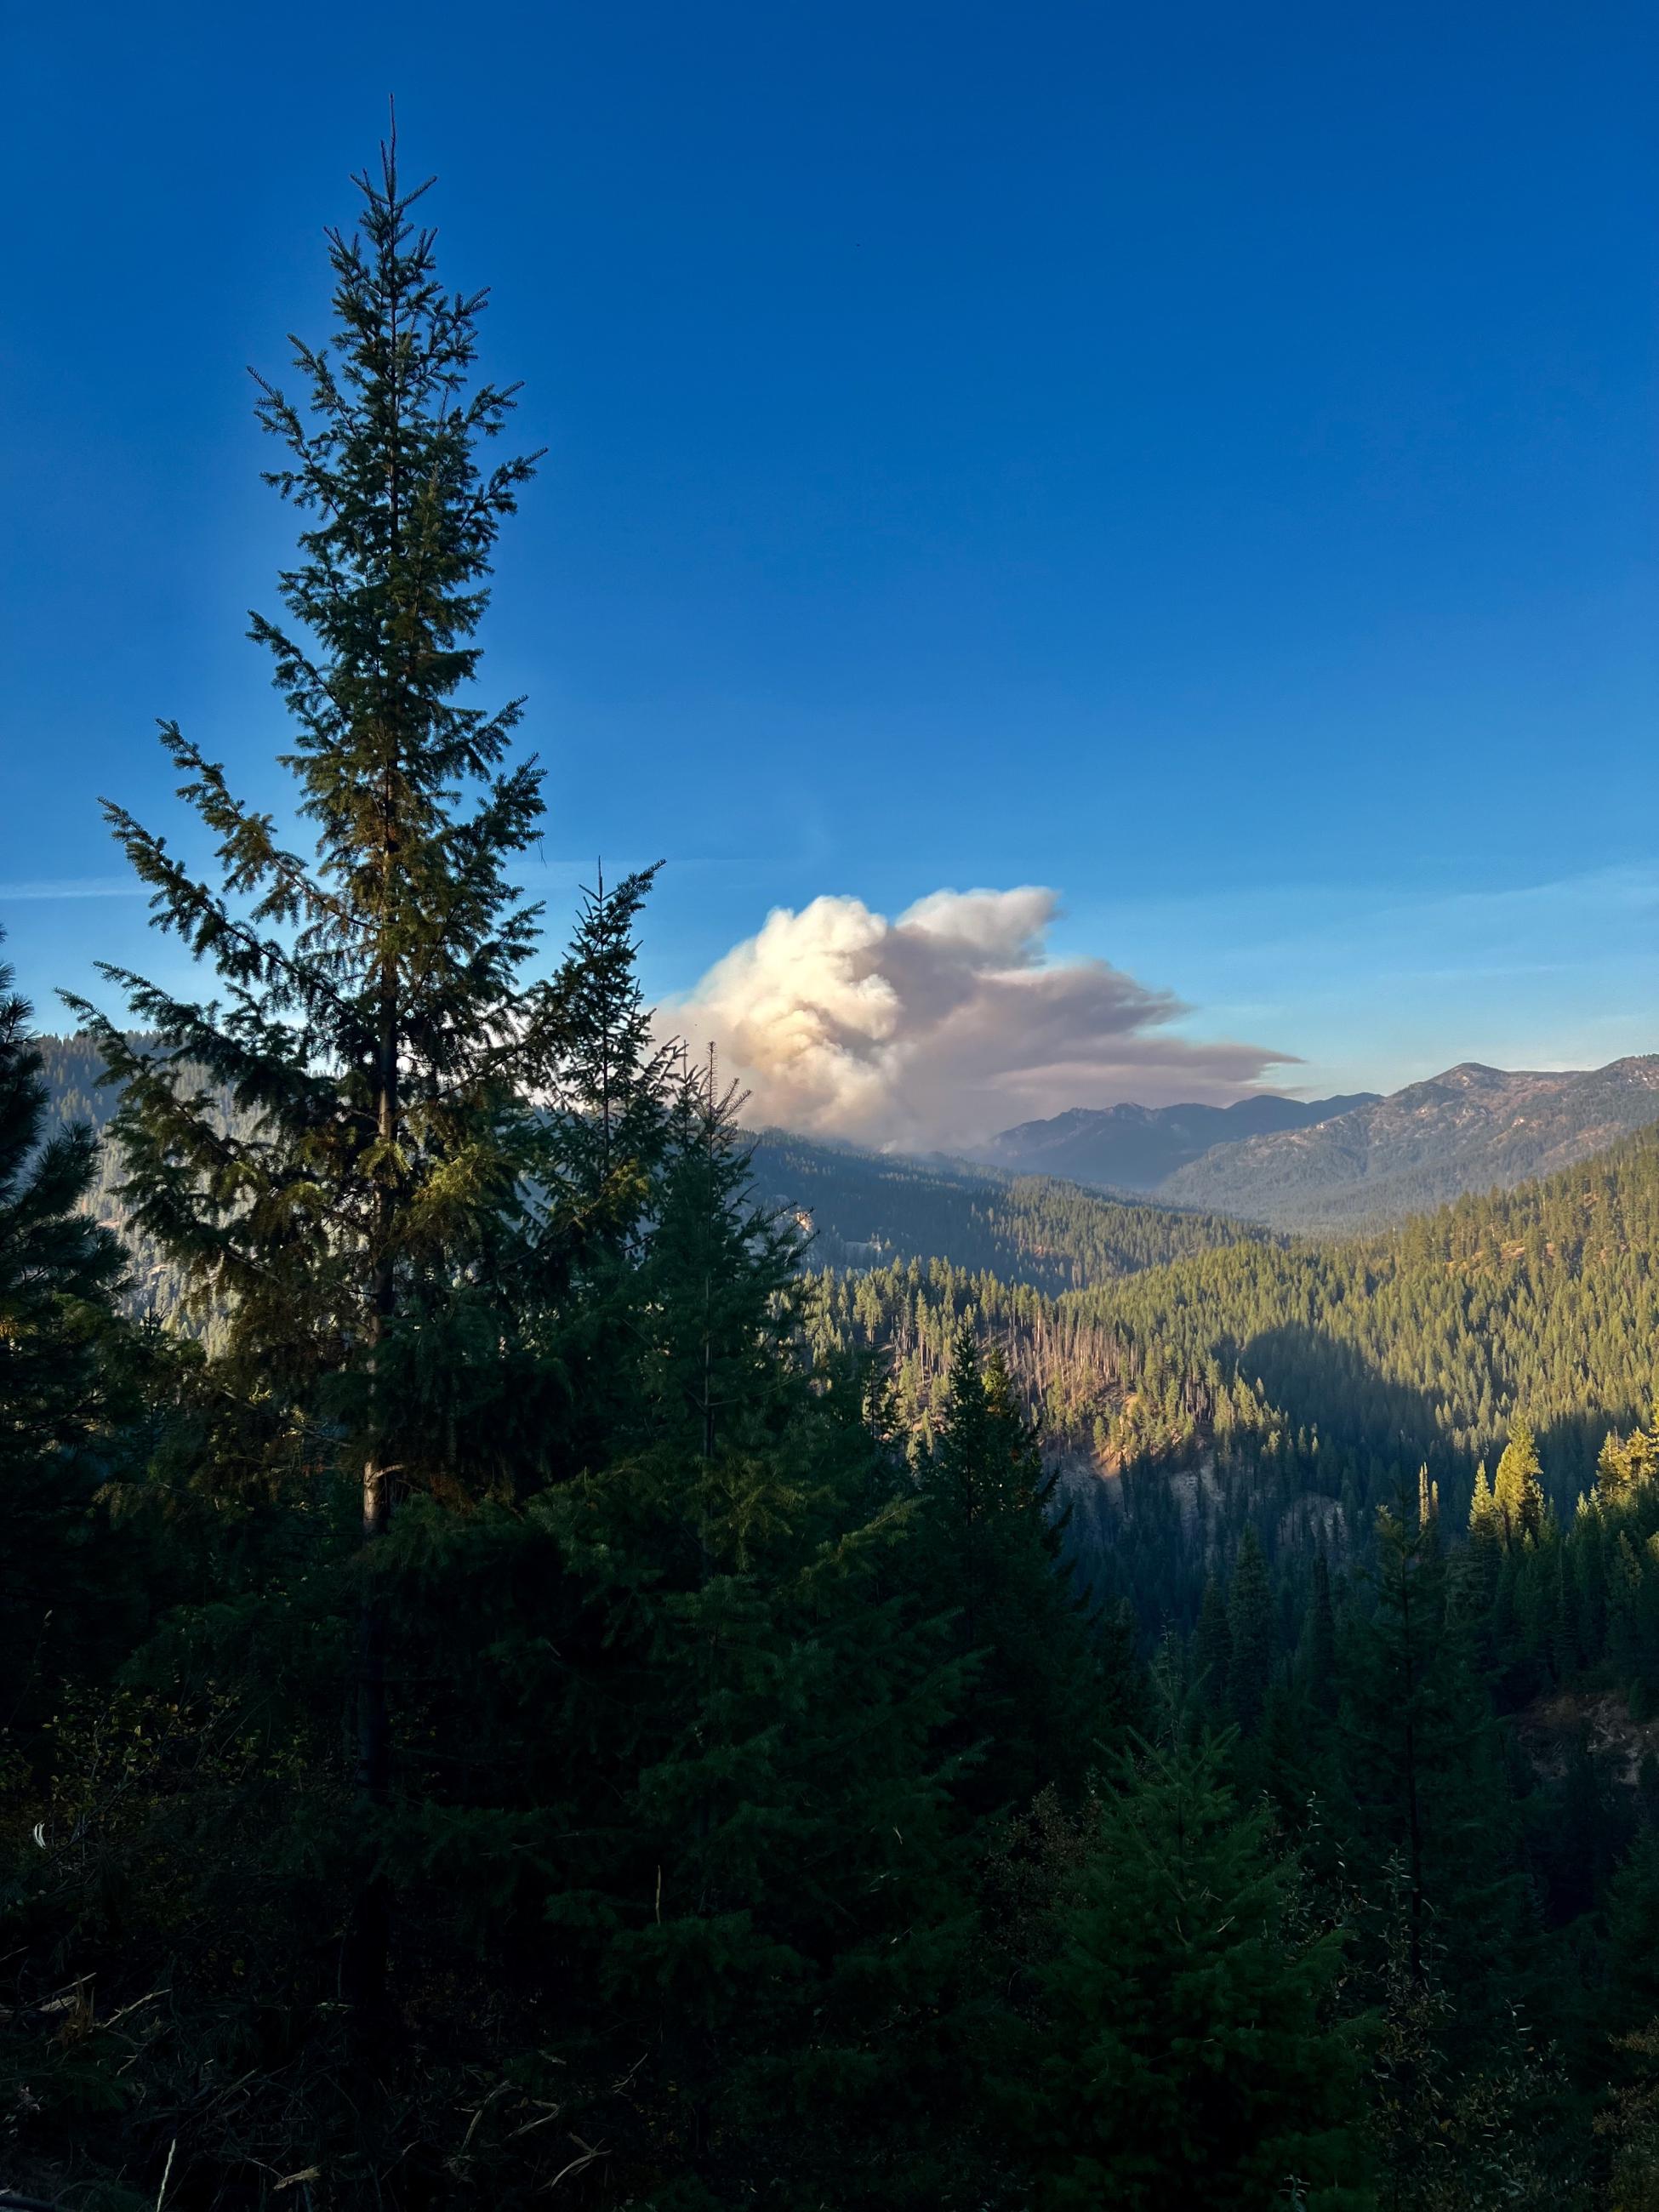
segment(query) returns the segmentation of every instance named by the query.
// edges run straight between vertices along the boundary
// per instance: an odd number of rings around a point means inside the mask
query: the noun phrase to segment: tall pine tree
[[[1232,1577],[1228,1612],[1230,1659],[1228,1677],[1233,1717],[1247,1736],[1258,1729],[1272,1684],[1276,1650],[1273,1600],[1265,1558],[1254,1525],[1249,1525],[1242,1538]]]
[[[1224,1744],[1207,1735],[1195,1746],[1178,1738],[1121,1764],[1092,1810],[1082,1863],[1055,1898],[1035,2045],[1009,2039],[1021,2075],[1007,2090],[1012,2111],[1033,2156],[1036,2205],[1160,2212],[1174,2205],[1221,2204],[1252,2212],[1291,2202],[1324,2212],[1363,2212],[1370,2205],[1358,2045],[1335,2008],[1342,1950],[1339,1934],[1306,1923],[1292,1866],[1273,1855],[1265,1807],[1241,1812],[1224,1776]]]
[[[1368,1897],[1404,1925],[1386,1931],[1386,1946],[1403,1959],[1408,1980],[1418,1988],[1449,1983],[1467,1997],[1458,2028],[1464,2050],[1509,2015],[1525,1911],[1514,1816],[1500,1748],[1486,1698],[1473,1672],[1462,1624],[1448,1603],[1448,1579],[1437,1516],[1413,1516],[1402,1498],[1401,1510],[1379,1515],[1370,1611],[1349,1641],[1344,1705],[1345,1765]]]
[[[1043,1470],[1036,1434],[1016,1398],[1003,1358],[995,1346],[982,1352],[971,1322],[958,1330],[952,1350],[949,1393],[940,1439],[921,1469],[922,1512],[917,1539],[933,1601],[955,1618],[960,1646],[973,1667],[968,1696],[957,1724],[978,1765],[963,1785],[969,1799],[983,1808],[1024,1808],[1045,1785],[1075,1790],[1088,1764],[1101,1754],[1097,1735],[1106,1717],[1098,1699],[1099,1670],[1083,1625],[1080,1603],[1063,1549],[1064,1522],[1053,1508],[1056,1478]]]
[[[512,392],[476,376],[477,324],[485,295],[446,293],[436,273],[435,240],[398,173],[395,140],[360,185],[361,229],[332,233],[334,345],[295,344],[303,402],[261,380],[258,416],[287,453],[267,479],[303,517],[299,562],[281,579],[290,626],[252,617],[296,732],[286,765],[315,850],[289,850],[270,815],[235,797],[222,768],[171,723],[161,732],[185,799],[216,845],[217,880],[202,877],[118,804],[106,811],[163,927],[218,972],[223,1002],[191,1002],[124,968],[106,967],[146,1034],[138,1038],[83,1006],[124,1096],[115,1122],[131,1215],[187,1279],[196,1304],[223,1310],[223,1387],[262,1398],[289,1477],[317,1453],[357,1468],[364,1553],[356,1668],[356,1785],[368,1820],[348,1959],[348,1992],[365,2015],[379,2011],[386,1990],[387,1893],[372,1854],[394,1781],[383,1574],[376,1565],[399,1494],[455,1482],[454,1429],[391,1379],[418,1362],[420,1334],[489,1283],[504,1223],[520,1206],[532,1127],[525,1102],[558,1027],[556,993],[520,981],[537,929],[507,872],[535,837],[542,805],[536,769],[507,763],[519,703],[490,713],[472,701],[491,550],[533,463],[487,459],[511,411]]]

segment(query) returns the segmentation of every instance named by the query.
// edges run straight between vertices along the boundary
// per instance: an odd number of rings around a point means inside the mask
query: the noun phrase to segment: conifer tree
[[[1231,1637],[1224,1582],[1213,1576],[1206,1577],[1193,1647],[1193,1665],[1199,1699],[1205,1711],[1217,1723],[1224,1720],[1231,1713]]]
[[[1229,1684],[1233,1717],[1247,1736],[1258,1728],[1272,1683],[1276,1640],[1272,1598],[1264,1555],[1254,1526],[1249,1525],[1242,1539],[1233,1575],[1228,1613],[1230,1650]]]
[[[356,1677],[356,1780],[372,1839],[393,1786],[383,1575],[374,1565],[399,1495],[453,1480],[457,1427],[390,1383],[419,1363],[419,1333],[489,1283],[504,1224],[520,1205],[532,1125],[525,1103],[558,1030],[556,994],[520,983],[538,919],[512,888],[507,870],[535,837],[541,806],[537,769],[507,759],[519,703],[489,713],[471,701],[494,542],[534,463],[486,457],[512,410],[512,392],[476,376],[477,328],[485,296],[443,291],[434,240],[398,169],[395,140],[359,185],[361,230],[331,232],[334,346],[295,345],[304,401],[259,380],[258,418],[287,453],[266,478],[303,518],[299,563],[281,579],[291,626],[252,618],[296,732],[287,765],[315,847],[310,857],[283,847],[272,817],[235,797],[223,769],[170,722],[161,734],[185,799],[216,843],[218,879],[202,878],[118,804],[106,808],[116,836],[151,894],[155,922],[218,972],[224,1004],[187,1001],[124,968],[106,966],[146,1033],[138,1039],[82,1005],[123,1096],[113,1128],[127,1164],[123,1194],[134,1219],[185,1273],[196,1305],[222,1308],[222,1382],[270,1407],[279,1455],[291,1468],[315,1454],[301,1432],[343,1435],[357,1468],[365,1556]],[[351,1993],[366,2015],[383,1999],[387,1937],[386,1884],[371,1872],[359,1892],[349,1954]],[[441,1364],[428,1364],[428,1388],[442,1391]]]
[[[1659,1431],[1638,1430],[1626,1439],[1614,1431],[1607,1436],[1598,1459],[1595,1488],[1598,1498],[1607,1503],[1624,1501],[1653,1482],[1659,1471]]]
[[[1540,1871],[1549,1921],[1564,1926],[1594,1909],[1631,1841],[1632,1828],[1625,1791],[1607,1759],[1592,1743],[1587,1727],[1576,1728],[1564,1749],[1563,1771],[1534,1792],[1527,1807],[1534,1861]]]
[[[1607,1642],[1609,1657],[1620,1680],[1640,1686],[1644,1695],[1653,1657],[1649,1647],[1646,1583],[1642,1559],[1632,1540],[1628,1528],[1617,1529],[1607,1562]]]
[[[765,2188],[780,2202],[927,2203],[963,2153],[947,2051],[972,1915],[964,1832],[951,1802],[949,1742],[968,1674],[904,1556],[915,1519],[903,1462],[870,1431],[850,1373],[807,1377],[795,1357],[793,1243],[754,1201],[731,1095],[694,1063],[680,1085],[633,1254],[631,1368],[606,1456],[537,1500],[530,1520],[552,1539],[574,1607],[548,1673],[565,1714],[538,1798],[560,1806],[556,1841],[541,1846],[553,1984],[586,1993],[568,2007],[562,2053],[617,2125],[606,2082],[631,2065],[642,2130],[631,2151],[643,2176],[669,2165],[690,2203],[745,2202]],[[532,1702],[520,1721],[527,1747],[547,1736],[545,1717]]]
[[[1583,1663],[1591,1667],[1600,1662],[1607,1644],[1607,1595],[1603,1520],[1594,1500],[1580,1496],[1570,1541],[1564,1548],[1568,1565],[1571,1609],[1576,1644]]]
[[[1075,1788],[1097,1749],[1099,1673],[1082,1627],[1079,1603],[1062,1550],[1064,1522],[1051,1510],[1056,1478],[1043,1471],[1036,1436],[1016,1398],[1003,1358],[995,1346],[982,1355],[970,1322],[956,1334],[943,1433],[921,1472],[922,1514],[918,1533],[930,1601],[957,1617],[961,1650],[973,1657],[970,1688],[957,1727],[979,1763],[963,1789],[977,1805],[1024,1807],[1045,1785]]]
[[[1460,1623],[1448,1603],[1448,1583],[1437,1520],[1419,1521],[1404,1510],[1379,1515],[1372,1582],[1375,1606],[1353,1639],[1344,1699],[1345,1770],[1372,1900],[1398,1887],[1406,1932],[1399,1949],[1413,1983],[1444,1982],[1468,1996],[1462,2027],[1472,2038],[1503,2013],[1524,1915],[1510,1791],[1486,1704],[1473,1675]]]
[[[663,1158],[678,1046],[657,1038],[637,976],[636,921],[659,870],[653,867],[632,873],[606,890],[601,868],[595,889],[584,892],[557,993],[562,1012],[557,1094],[550,1101],[550,1194],[556,1206],[556,1247],[577,1271],[595,1264],[594,1255],[636,1237],[646,1208],[653,1170]]]
[[[1094,1626],[1098,1691],[1096,1741],[1105,1754],[1124,1750],[1132,1734],[1144,1730],[1146,1719],[1146,1671],[1139,1660],[1134,1612],[1129,1599],[1122,1598],[1103,1607]]]
[[[1532,1427],[1523,1416],[1517,1415],[1510,1425],[1509,1438],[1498,1462],[1492,1485],[1492,1509],[1505,1550],[1540,1540],[1544,1532],[1548,1510],[1541,1479],[1541,1468]]]
[[[1322,1546],[1315,1556],[1311,1595],[1297,1660],[1297,1672],[1304,1697],[1313,1711],[1328,1719],[1335,1713],[1338,1698],[1336,1622],[1328,1565]]]
[[[1609,2035],[1634,2033],[1659,2019],[1659,1832],[1646,1826],[1638,1835],[1608,1884],[1607,1899],[1608,1988],[1603,2007],[1602,2031]]]
[[[1293,1870],[1272,1855],[1264,1808],[1241,1813],[1224,1778],[1224,1747],[1210,1737],[1194,1746],[1178,1735],[1121,1767],[1092,1809],[1084,1866],[1054,1912],[1054,1952],[1042,1971],[1042,2038],[1012,2100],[1034,2155],[1037,2205],[1158,2212],[1188,2203],[1266,2209],[1288,2201],[1324,2212],[1362,2212],[1370,2204],[1358,2045],[1335,2014],[1341,1940],[1301,1920]]]
[[[1477,1467],[1468,1524],[1468,1534],[1472,1542],[1488,1541],[1495,1544],[1501,1540],[1501,1526],[1485,1462],[1483,1459]]]
[[[48,1134],[40,1055],[29,1036],[30,1006],[11,990],[11,969],[0,963],[0,1509],[5,1528],[0,1568],[0,1728],[21,1728],[66,1671],[88,1658],[88,1641],[107,1642],[95,1615],[112,1595],[94,1580],[92,1497],[110,1469],[111,1426],[132,1409],[112,1300],[125,1265],[116,1239],[80,1210],[94,1174],[94,1139],[85,1122]]]
[[[1495,1614],[1499,1583],[1504,1571],[1505,1544],[1502,1521],[1483,1460],[1477,1468],[1468,1525],[1468,1544],[1464,1580],[1478,1662],[1489,1676],[1498,1664],[1498,1632]]]

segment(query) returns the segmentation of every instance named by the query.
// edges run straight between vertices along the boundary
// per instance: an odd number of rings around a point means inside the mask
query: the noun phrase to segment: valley
[[[1253,1526],[1271,1559],[1315,1524],[1334,1556],[1358,1559],[1405,1468],[1425,1467],[1452,1515],[1467,1517],[1479,1464],[1494,1459],[1517,1412],[1537,1430],[1545,1489],[1559,1515],[1592,1486],[1606,1436],[1639,1427],[1659,1401],[1659,1280],[1643,1256],[1659,1249],[1659,1127],[1650,1127],[1553,1174],[1346,1234],[1291,1235],[1220,1212],[972,1164],[871,1153],[765,1130],[745,1140],[753,1195],[789,1232],[804,1278],[801,1323],[814,1358],[878,1358],[890,1371],[894,1416],[916,1452],[930,1451],[948,1415],[952,1346],[964,1323],[998,1346],[1061,1474],[1094,1578],[1134,1602],[1147,1634],[1160,1620],[1194,1621],[1206,1572]],[[1434,1150],[1490,1163],[1497,1125],[1520,1160],[1576,1150],[1640,1109],[1656,1060],[1580,1077],[1438,1083],[1277,1136],[1244,1139],[1203,1156],[1206,1164],[1243,1160],[1258,1143],[1334,1145],[1344,1125],[1364,1120],[1378,1146],[1430,1119]],[[106,1124],[118,1093],[100,1086],[90,1042],[42,1041],[55,1114]],[[142,1237],[133,1242],[133,1302],[163,1318],[179,1311],[181,1285]],[[88,1204],[96,1218],[130,1234],[115,1188],[120,1170],[104,1152]],[[1173,1483],[1185,1502],[1172,1520],[1159,1502]]]

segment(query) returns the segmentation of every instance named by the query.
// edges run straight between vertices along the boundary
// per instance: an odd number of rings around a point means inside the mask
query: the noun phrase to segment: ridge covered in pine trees
[[[1015,1176],[941,1158],[921,1160],[819,1144],[769,1128],[751,1139],[756,1189],[782,1212],[797,1217],[817,1265],[844,1267],[936,1257],[1052,1291],[1078,1288],[1265,1232],[1225,1218],[1170,1205],[1127,1203],[1049,1176]],[[65,1123],[84,1121],[101,1134],[115,1115],[121,1085],[104,1083],[103,1060],[90,1036],[39,1039],[52,1109]],[[123,1172],[112,1151],[102,1149],[88,1205],[98,1219],[130,1235],[135,1231],[116,1188]],[[161,1308],[171,1311],[170,1284],[159,1255],[144,1278]],[[218,1103],[228,1122],[237,1109],[227,1093]]]

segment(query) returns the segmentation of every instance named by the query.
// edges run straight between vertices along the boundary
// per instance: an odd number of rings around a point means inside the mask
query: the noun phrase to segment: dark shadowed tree
[[[125,1264],[116,1239],[79,1209],[94,1176],[95,1141],[85,1123],[49,1131],[40,1059],[29,1035],[29,1006],[11,990],[11,969],[0,963],[0,1508],[5,1531],[0,1547],[0,1729],[26,1729],[64,1677],[110,1641],[112,1589],[100,1577],[105,1553],[92,1498],[111,1471],[113,1425],[131,1414],[132,1358],[112,1306]]]
[[[489,712],[472,697],[491,550],[532,463],[488,458],[512,406],[512,392],[476,375],[477,328],[484,295],[447,293],[393,143],[361,186],[361,229],[330,234],[335,328],[331,347],[295,343],[301,398],[260,380],[259,417],[286,453],[267,479],[303,518],[297,564],[281,579],[289,624],[252,617],[295,731],[287,766],[313,849],[289,850],[270,815],[235,797],[221,767],[171,723],[161,732],[186,801],[216,846],[217,874],[204,878],[118,805],[106,808],[116,835],[151,894],[155,921],[218,974],[222,1000],[186,1000],[125,969],[107,967],[147,1034],[140,1042],[82,1005],[124,1093],[115,1123],[132,1216],[185,1277],[198,1307],[220,1310],[222,1383],[265,1407],[269,1464],[292,1480],[319,1458],[357,1468],[365,1555],[356,1670],[356,1781],[369,1820],[349,1959],[350,1994],[371,2013],[383,1998],[387,1936],[386,1884],[372,1869],[377,1823],[393,1785],[383,1577],[374,1564],[400,1493],[453,1480],[455,1428],[388,1379],[413,1363],[413,1340],[486,1291],[521,1193],[532,1127],[525,1104],[556,1026],[556,993],[520,982],[538,924],[507,876],[536,834],[542,806],[535,767],[507,763],[518,703]]]
[[[1200,2203],[1258,2212],[1291,2202],[1324,2212],[1364,2212],[1370,2204],[1358,2044],[1336,2008],[1342,1955],[1339,1935],[1308,1925],[1299,1905],[1294,1869],[1273,1851],[1265,1807],[1242,1812],[1224,1777],[1225,1746],[1207,1736],[1196,1745],[1177,1739],[1117,1765],[1091,1813],[1081,1865],[1065,1882],[1052,1917],[1052,1952],[1042,1970],[1040,2045],[1008,2047],[1026,2069],[1009,2101],[1035,2160],[1035,2203],[1046,2208],[1115,2206],[1136,2212]]]
[[[942,1435],[921,1471],[920,1557],[931,1601],[955,1618],[959,1647],[972,1658],[969,1692],[957,1726],[977,1764],[962,1785],[969,1799],[983,1808],[1024,1806],[1045,1785],[1075,1790],[1088,1765],[1100,1755],[1099,1736],[1107,1723],[1098,1656],[1090,1643],[1063,1543],[1064,1522],[1054,1508],[1055,1478],[1043,1469],[1036,1432],[1015,1394],[998,1348],[982,1352],[971,1323],[955,1336]],[[1119,1685],[1113,1701],[1121,1705],[1127,1653],[1113,1650]]]
[[[1253,1734],[1259,1726],[1272,1682],[1276,1646],[1272,1591],[1261,1547],[1254,1526],[1248,1526],[1242,1538],[1233,1574],[1228,1612],[1231,1652],[1229,1681],[1233,1716],[1246,1735]]]

